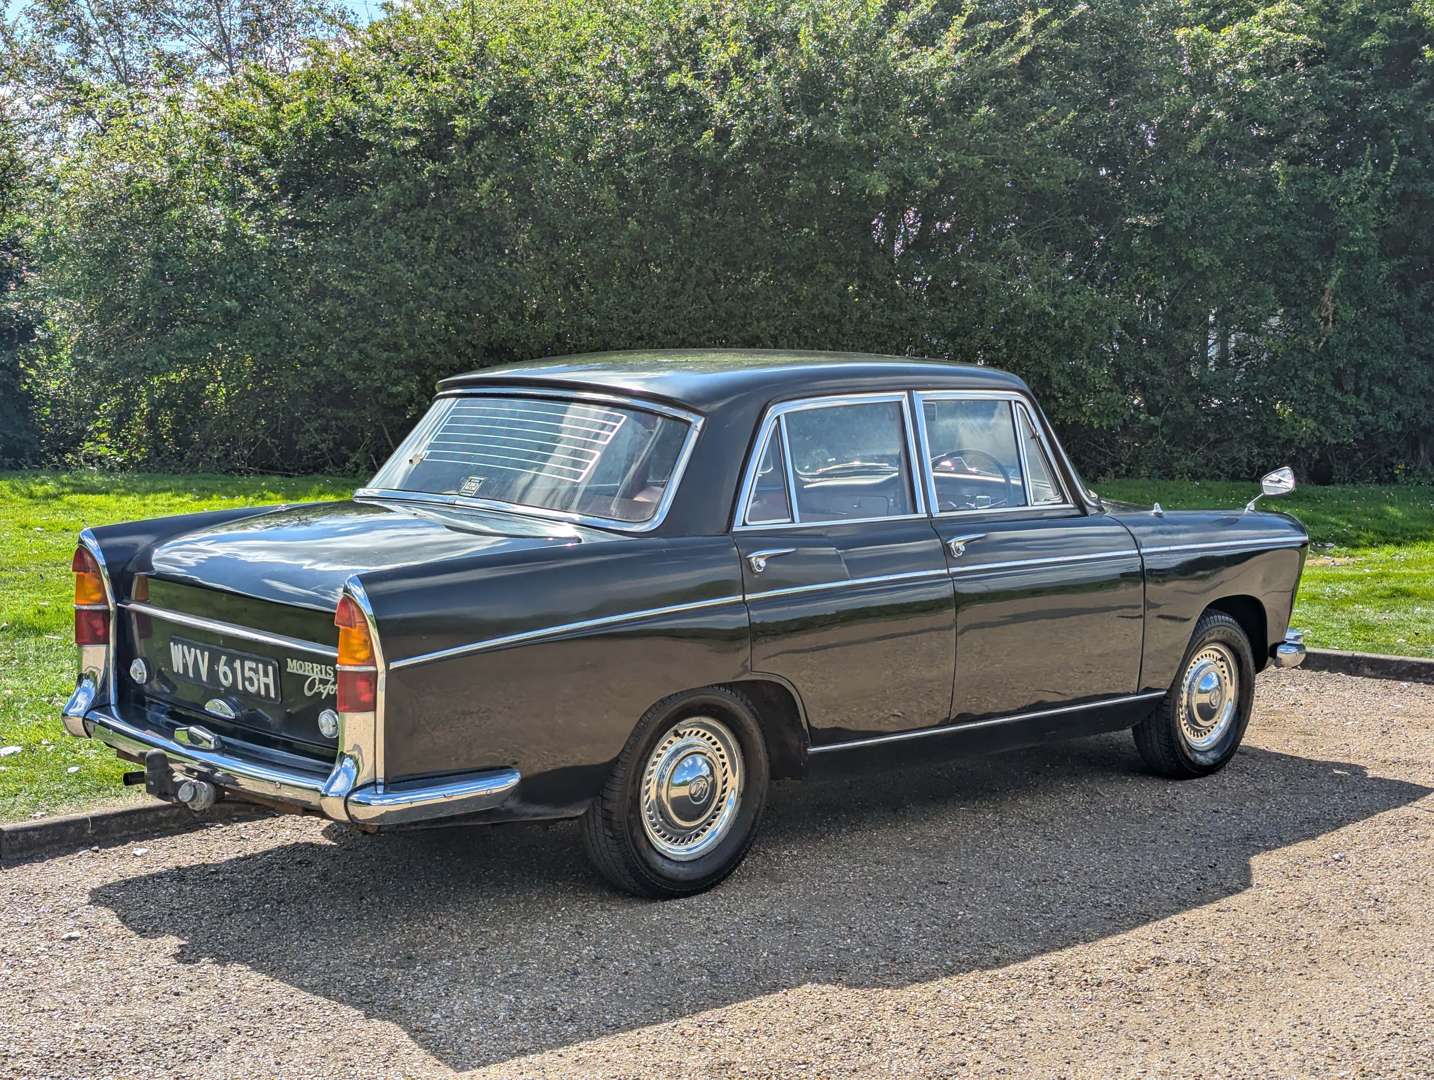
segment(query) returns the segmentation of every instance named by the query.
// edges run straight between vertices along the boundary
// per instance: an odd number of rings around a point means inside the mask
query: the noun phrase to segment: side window
[[[923,411],[937,513],[1026,506],[1027,502],[1011,402],[1005,399],[938,399],[923,400]]]
[[[782,452],[780,428],[775,425],[771,428],[765,449],[759,461],[744,520],[746,524],[762,524],[790,522],[791,515],[786,482],[785,459]]]
[[[1018,425],[1022,440],[1029,481],[1031,504],[1035,506],[1063,504],[1066,500],[1055,470],[1035,429],[1033,419],[1025,407],[1016,407],[1020,419]]]
[[[915,513],[902,405],[899,401],[870,401],[790,411],[782,415],[795,485],[796,518],[803,523],[906,515]]]

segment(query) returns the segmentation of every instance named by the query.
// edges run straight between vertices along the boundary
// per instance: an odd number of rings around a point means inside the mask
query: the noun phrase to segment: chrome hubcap
[[[737,740],[725,725],[711,717],[695,717],[682,721],[668,733],[651,754],[644,771],[641,791],[643,826],[648,839],[660,853],[673,860],[686,861],[698,858],[718,845],[732,828],[740,802],[743,780],[741,751]]]
[[[1183,678],[1179,713],[1182,737],[1190,748],[1197,751],[1209,750],[1219,743],[1233,723],[1238,703],[1238,667],[1233,654],[1223,645],[1211,644],[1204,647],[1192,658]]]

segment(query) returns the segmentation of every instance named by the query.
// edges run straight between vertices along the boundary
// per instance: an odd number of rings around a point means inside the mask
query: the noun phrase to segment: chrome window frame
[[[928,517],[925,486],[917,471],[917,435],[910,394],[905,390],[823,395],[777,403],[767,408],[752,445],[755,449],[745,469],[732,522],[732,532],[748,532],[778,529],[811,528],[828,528],[854,524],[920,519]],[[801,521],[785,417],[790,413],[861,404],[878,404],[892,401],[900,405],[907,456],[906,480],[916,512],[856,518],[843,518]],[[747,518],[762,457],[774,432],[780,437],[784,460],[790,519],[778,522],[748,523]]]
[[[378,471],[375,479],[393,458],[412,453],[413,448],[429,438],[440,421],[433,406],[444,399],[486,395],[513,397],[533,397],[612,405],[642,411],[685,422],[689,428],[661,497],[652,516],[644,521],[635,522],[476,497],[376,487],[365,486],[355,490],[354,497],[415,501],[490,510],[629,533],[648,533],[662,525],[673,503],[703,427],[703,417],[698,413],[637,397],[590,391],[531,387],[520,384],[506,384],[487,387],[461,387],[439,393],[430,404],[428,413],[400,443]]]
[[[923,483],[926,487],[927,501],[933,518],[1020,513],[1028,514],[1055,511],[1073,511],[1081,509],[1070,499],[1067,483],[1056,464],[1057,460],[1043,427],[1036,422],[1025,396],[1018,391],[949,389],[912,391],[919,435],[920,461]],[[931,460],[931,451],[924,411],[925,402],[945,400],[1003,400],[1008,402],[1020,462],[1022,485],[1028,504],[1016,507],[965,508],[956,510],[939,511]],[[1025,413],[1052,469],[1052,478],[1060,490],[1062,502],[1033,504],[1025,447],[1017,428],[1017,409]]]
[[[1041,510],[1049,508],[1074,507],[1074,503],[1069,498],[1054,459],[1045,443],[1043,433],[1024,399],[1015,399],[1012,409],[1023,417],[1044,454],[1047,474],[1060,497],[1056,502],[1038,504],[1034,502],[1034,492],[1028,462],[1028,454],[1025,441],[1017,430],[1016,436],[1029,510]],[[1013,417],[1013,421],[1018,429],[1021,421]]]
[[[751,474],[751,486],[746,495],[742,520],[743,527],[753,527],[763,525],[792,525],[795,510],[792,494],[793,482],[784,424],[780,422],[766,430],[759,448],[756,453]],[[760,472],[761,462],[771,448],[775,436],[779,441],[778,448],[782,454],[784,500],[787,504],[788,513],[786,518],[755,521],[750,520],[750,513]]]

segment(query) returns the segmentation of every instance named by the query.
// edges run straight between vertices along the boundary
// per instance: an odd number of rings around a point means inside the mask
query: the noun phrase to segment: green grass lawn
[[[0,822],[73,809],[124,795],[119,776],[127,769],[102,745],[64,735],[57,716],[74,683],[70,561],[78,530],[86,526],[229,506],[345,497],[354,485],[353,479],[36,473],[0,473],[0,748],[19,746],[19,752],[0,756]],[[1302,586],[1293,624],[1306,629],[1311,645],[1434,657],[1434,487],[1305,487],[1289,497],[1265,503],[1301,517],[1315,544]],[[1146,503],[1157,500],[1167,507],[1239,507],[1250,497],[1253,484],[1120,481],[1096,485],[1108,497]]]

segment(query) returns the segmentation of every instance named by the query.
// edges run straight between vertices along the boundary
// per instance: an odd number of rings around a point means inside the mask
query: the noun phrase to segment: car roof
[[[594,353],[556,357],[484,369],[446,378],[439,383],[440,391],[496,385],[523,385],[557,389],[590,390],[655,399],[705,413],[739,399],[777,400],[813,394],[844,393],[893,389],[993,389],[1026,391],[1026,384],[1014,374],[991,368],[926,359],[847,352],[711,349],[703,350],[648,350]]]

